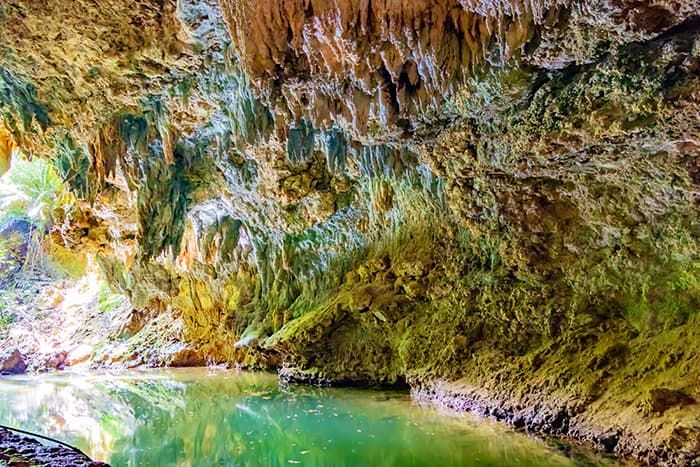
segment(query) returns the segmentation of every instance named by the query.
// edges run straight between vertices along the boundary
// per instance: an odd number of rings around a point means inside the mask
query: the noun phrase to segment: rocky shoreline
[[[614,424],[600,422],[608,408],[597,411],[574,397],[558,397],[543,390],[535,393],[508,396],[508,390],[504,389],[496,393],[461,381],[435,380],[410,380],[411,397],[420,405],[429,405],[457,413],[468,413],[484,418],[497,421],[539,437],[559,439],[567,445],[580,446],[624,462],[631,461],[645,465],[690,466],[700,466],[700,436],[696,440],[698,447],[694,450],[678,449],[688,434],[674,429],[669,437],[662,433],[651,433],[645,425],[626,423],[622,418]],[[288,384],[306,384],[339,387],[378,387],[371,382],[333,381],[290,368],[283,368],[279,373],[281,381]],[[665,395],[668,403],[681,403],[673,399],[673,390]]]
[[[583,444],[622,459],[633,459],[647,465],[657,465],[692,466],[700,465],[700,456],[697,451],[693,452],[672,449],[673,439],[642,438],[641,427],[619,425],[615,427],[596,425],[589,415],[577,413],[577,408],[568,401],[549,399],[543,393],[541,400],[534,405],[522,405],[525,401],[516,399],[502,399],[461,383],[452,383],[444,381],[432,381],[412,388],[412,397],[420,403],[425,403],[458,412],[467,412],[508,424],[517,429],[522,429],[533,434],[551,436]]]
[[[223,365],[283,370],[283,379],[314,384],[412,385],[416,399],[493,418],[529,431],[579,440],[616,455],[651,464],[698,465],[700,452],[700,34],[700,0],[409,0],[384,2],[284,0],[76,0],[67,3],[14,0],[0,6],[0,40],[7,51],[0,62],[0,174],[18,152],[50,161],[74,200],[59,209],[43,243],[47,258],[90,265],[106,285],[84,276],[75,287],[56,287],[39,295],[25,286],[6,305],[7,358],[0,351],[0,373],[59,369],[80,363],[88,367]]]
[[[473,341],[469,356],[462,359],[460,365],[438,372],[410,367],[396,355],[383,355],[399,371],[395,374],[369,373],[353,359],[326,361],[320,349],[315,355],[316,362],[325,366],[286,365],[279,373],[283,381],[303,384],[371,386],[407,383],[415,400],[457,412],[468,412],[505,423],[517,429],[586,446],[621,459],[629,459],[645,465],[700,466],[700,396],[697,383],[698,341],[694,323],[655,336],[641,335],[631,336],[623,331],[608,331],[605,338],[575,346],[571,336],[564,336],[520,356],[497,349],[495,342]],[[343,367],[345,360],[356,362],[354,367]],[[336,356],[339,352],[332,347],[324,351]]]
[[[456,413],[467,413],[497,421],[539,437],[560,439],[567,445],[582,446],[623,461],[632,460],[645,465],[700,466],[700,438],[696,433],[675,429],[669,431],[660,429],[663,423],[634,423],[627,417],[620,416],[612,422],[608,414],[615,411],[614,402],[596,406],[571,394],[565,395],[550,393],[546,389],[525,393],[517,389],[517,381],[503,381],[500,388],[496,390],[488,384],[480,385],[471,384],[465,380],[451,381],[442,379],[414,378],[392,384],[381,384],[370,381],[336,380],[292,367],[278,368],[280,383],[334,387],[351,387],[410,389],[411,396],[418,404],[435,406]],[[48,447],[29,437],[25,437],[0,428],[0,459],[13,465],[102,466],[107,464],[92,461],[65,447]],[[668,390],[656,396],[657,409],[662,413],[673,406],[694,410],[698,407],[694,400],[677,391]],[[693,436],[697,437],[695,449],[687,447]]]
[[[14,467],[37,466],[64,467],[109,467],[108,464],[94,461],[81,452],[60,445],[48,446],[31,437],[19,434],[4,428],[0,427],[0,463]]]

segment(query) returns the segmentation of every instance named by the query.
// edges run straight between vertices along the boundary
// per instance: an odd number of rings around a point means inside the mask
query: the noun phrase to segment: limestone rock
[[[112,288],[126,294],[137,312],[124,328],[114,363],[131,357],[131,342],[148,348],[132,362],[200,366],[208,361],[293,368],[293,372],[326,381],[397,383],[404,379],[462,381],[483,389],[491,412],[516,393],[513,414],[549,405],[544,426],[624,454],[643,456],[645,462],[686,461],[695,453],[665,451],[673,426],[696,424],[699,408],[672,391],[648,392],[639,376],[659,367],[658,387],[673,387],[700,379],[697,318],[700,253],[700,152],[700,33],[698,0],[334,0],[77,0],[73,2],[8,0],[0,8],[0,41],[7,50],[0,58],[0,172],[14,147],[51,160],[78,198],[81,211],[61,233],[67,244],[92,249]],[[650,437],[644,417],[652,417],[661,427]],[[524,417],[498,417],[523,425]],[[654,410],[642,414],[646,399]]]
[[[33,357],[31,365],[32,371],[59,371],[63,370],[70,365],[69,353],[65,351],[58,351],[52,353],[44,354],[40,354]]]
[[[6,350],[0,353],[0,374],[21,374],[27,371],[27,364],[23,356],[17,348],[12,350]]]
[[[75,348],[70,351],[67,358],[70,366],[74,366],[82,364],[88,362],[92,357],[94,349],[91,345],[85,344],[81,344]]]
[[[169,366],[174,367],[198,367],[207,365],[206,356],[201,351],[191,348],[183,348],[171,354]]]

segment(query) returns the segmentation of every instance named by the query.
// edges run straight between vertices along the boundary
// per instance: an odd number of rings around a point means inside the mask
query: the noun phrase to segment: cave
[[[0,465],[288,465],[572,465],[581,454],[589,465],[698,465],[700,452],[700,1],[684,0],[2,0],[0,16],[0,376]],[[385,440],[384,458],[368,447],[363,457],[323,457],[319,447],[274,453],[280,443],[305,443],[280,433],[310,429],[295,410],[320,417],[342,444],[358,434],[317,407],[327,403],[356,414]],[[441,444],[450,457],[412,431],[394,430],[414,445],[402,453],[386,420],[417,417],[458,447],[461,437],[432,418],[438,410],[504,433],[508,453],[483,451],[482,464]],[[277,434],[252,426],[257,448],[246,450],[245,433],[233,430],[254,415]],[[70,435],[81,409],[102,420],[82,436]],[[30,404],[18,394],[33,394],[44,379],[57,392],[43,403]],[[64,445],[49,455],[42,443],[12,429],[50,434]],[[187,426],[190,398],[216,425]],[[502,442],[471,435],[469,449]],[[547,442],[523,457],[513,445]],[[359,403],[361,397],[385,398],[393,406]],[[72,380],[76,389],[64,400],[60,389]],[[372,410],[386,414],[381,423],[371,418]],[[46,421],[47,406],[60,412]],[[149,431],[149,422],[171,420]]]

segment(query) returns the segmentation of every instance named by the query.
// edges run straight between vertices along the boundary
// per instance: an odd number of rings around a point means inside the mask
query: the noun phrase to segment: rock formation
[[[25,363],[23,355],[16,349],[4,352],[0,356],[0,375],[15,374],[20,374],[25,372],[27,368],[27,364]]]
[[[546,432],[586,440],[604,449],[648,461],[692,462],[700,451],[700,246],[700,35],[699,2],[672,0],[219,0],[77,0],[72,2],[9,0],[0,5],[0,172],[14,148],[49,159],[84,205],[79,227],[65,238],[77,245],[90,244],[113,288],[127,295],[140,314],[139,326],[128,333],[143,363],[167,363],[155,349],[159,336],[176,335],[188,346],[177,350],[189,360],[278,368],[287,378],[332,383],[411,384],[417,396]]]

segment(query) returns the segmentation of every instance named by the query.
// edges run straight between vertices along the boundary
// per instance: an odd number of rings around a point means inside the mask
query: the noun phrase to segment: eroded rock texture
[[[684,21],[694,14],[698,5],[693,2],[650,2],[597,0],[592,2],[557,0],[519,1],[396,0],[310,1],[306,0],[258,1],[222,0],[222,6],[244,65],[250,73],[256,88],[272,102],[280,117],[309,118],[321,129],[336,124],[347,128],[360,138],[369,134],[386,138],[416,131],[416,114],[425,111],[441,113],[445,95],[459,87],[478,70],[513,65],[521,67],[534,66],[545,69],[561,69],[573,64],[590,63],[619,45],[650,38]]]
[[[199,0],[120,2],[34,2],[11,0],[0,7],[0,33],[3,45],[0,73],[0,171],[15,146],[50,159],[85,206],[65,242],[92,247],[113,287],[127,294],[136,310],[131,326],[114,334],[126,357],[150,364],[209,361],[275,367],[292,379],[367,384],[409,381],[421,396],[543,431],[585,439],[605,449],[651,461],[691,462],[699,452],[700,256],[698,237],[700,134],[700,25],[696,1],[431,1]]]

